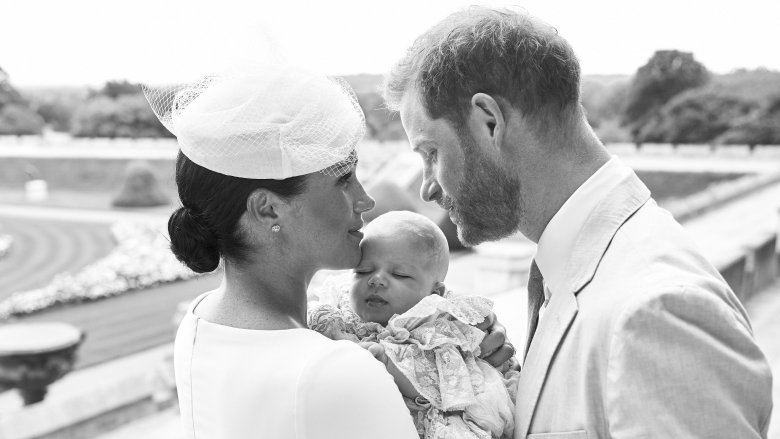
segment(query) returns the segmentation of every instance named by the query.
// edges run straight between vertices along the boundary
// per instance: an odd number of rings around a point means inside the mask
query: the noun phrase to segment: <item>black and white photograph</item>
[[[780,418],[773,406],[780,396],[780,3],[767,0],[548,1],[212,1],[2,0],[0,29],[0,439],[700,439],[780,439]]]

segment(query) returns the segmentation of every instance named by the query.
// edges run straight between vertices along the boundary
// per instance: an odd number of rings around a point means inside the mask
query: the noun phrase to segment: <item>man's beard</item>
[[[457,227],[459,240],[466,246],[473,246],[486,241],[494,241],[511,235],[519,230],[522,213],[520,194],[520,182],[480,152],[472,137],[468,134],[459,135],[464,154],[463,178],[453,196],[443,195],[440,204],[451,211],[452,218]]]

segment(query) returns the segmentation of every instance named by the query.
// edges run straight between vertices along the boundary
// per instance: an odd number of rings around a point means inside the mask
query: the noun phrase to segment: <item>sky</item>
[[[185,81],[241,64],[281,60],[333,75],[386,72],[418,35],[450,13],[473,4],[521,8],[553,25],[573,45],[585,74],[633,74],[658,49],[674,49],[693,52],[695,58],[715,73],[726,73],[739,68],[780,70],[780,0],[663,0],[643,1],[621,0],[530,0],[519,2],[486,2],[453,0],[365,0],[359,1],[317,0],[298,1],[232,0],[0,0],[0,66],[10,75],[13,86],[102,85],[105,81],[123,79],[154,84]]]

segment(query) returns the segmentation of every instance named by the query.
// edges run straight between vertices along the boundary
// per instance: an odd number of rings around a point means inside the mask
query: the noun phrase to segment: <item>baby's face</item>
[[[393,315],[404,313],[433,291],[437,283],[436,274],[431,260],[433,254],[405,236],[368,236],[361,242],[362,256],[361,261],[355,269],[350,293],[351,307],[365,321],[375,322],[385,325]]]

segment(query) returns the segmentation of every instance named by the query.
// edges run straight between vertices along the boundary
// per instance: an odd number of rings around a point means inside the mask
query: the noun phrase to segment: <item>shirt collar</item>
[[[545,282],[545,295],[549,300],[549,295],[565,288],[566,280],[565,265],[580,231],[590,214],[607,195],[615,187],[633,171],[614,155],[608,162],[603,165],[577,189],[561,207],[547,225],[539,240],[535,259]]]

